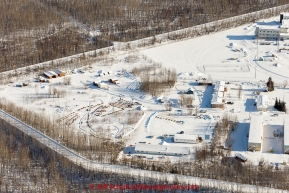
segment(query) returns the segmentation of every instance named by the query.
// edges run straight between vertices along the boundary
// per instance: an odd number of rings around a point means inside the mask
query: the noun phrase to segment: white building
[[[225,81],[217,81],[215,85],[214,90],[216,92],[224,92],[225,90]]]
[[[224,101],[223,99],[224,93],[226,90],[225,85],[225,81],[217,81],[214,88],[214,94],[213,92],[212,97],[211,104],[212,108],[223,108],[224,106]]]
[[[285,119],[284,122],[284,147],[283,149],[285,154],[289,154],[289,119]]]
[[[280,22],[281,24],[283,20],[288,20],[289,18],[289,13],[281,13],[280,16]]]
[[[139,153],[148,154],[166,155],[187,155],[191,152],[190,151],[188,147],[184,147],[165,145],[157,145],[147,144],[137,143],[135,147],[135,152]]]
[[[174,142],[177,143],[191,143],[195,144],[199,142],[198,137],[199,139],[198,135],[193,135],[179,134],[175,134],[174,138]]]
[[[256,27],[255,35],[259,38],[264,39],[282,39],[284,40],[289,39],[289,13],[283,13],[281,14],[280,15],[280,21],[281,25],[261,25]]]
[[[261,114],[251,114],[250,128],[249,131],[248,148],[248,150],[252,150],[261,151],[262,143],[263,125],[263,115]]]
[[[264,111],[264,112],[268,110],[268,96],[266,95],[257,95],[255,99],[256,106],[258,111]]]

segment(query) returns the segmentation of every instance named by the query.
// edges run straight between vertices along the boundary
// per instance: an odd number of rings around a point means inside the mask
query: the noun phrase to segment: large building
[[[257,113],[251,113],[251,118],[248,142],[248,151],[260,151],[266,153],[275,153],[279,154],[284,153],[289,154],[289,121],[288,117],[282,118],[278,117],[263,118],[263,114]]]
[[[212,108],[224,108],[224,102],[225,102],[223,98],[224,97],[224,93],[226,90],[225,85],[225,81],[217,81],[214,88],[214,93],[213,91],[211,103]]]
[[[175,134],[174,138],[174,142],[177,143],[190,143],[195,144],[199,142],[199,136],[197,135],[193,135],[179,134]]]
[[[135,145],[135,152],[139,153],[148,154],[166,155],[174,156],[187,155],[191,152],[190,151],[188,147],[184,147],[167,145],[156,145],[139,143]]]
[[[257,115],[255,114],[251,114],[250,128],[249,131],[248,148],[248,150],[255,151],[261,151],[262,143],[263,125],[263,115],[261,114]]]
[[[284,13],[280,14],[280,24],[272,25],[260,25],[256,27],[256,29],[255,34],[257,38],[266,39],[278,39],[285,40],[289,39],[289,13]]]

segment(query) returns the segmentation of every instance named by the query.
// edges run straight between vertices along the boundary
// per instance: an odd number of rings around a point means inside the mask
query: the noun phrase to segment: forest
[[[281,5],[289,3],[285,0],[203,0],[163,0],[159,1],[149,0],[92,0],[88,1],[68,0],[8,0],[0,2],[0,9],[6,11],[1,11],[0,16],[0,72],[11,70],[63,57],[113,45],[113,41],[125,42],[164,33],[230,17],[263,9]]]

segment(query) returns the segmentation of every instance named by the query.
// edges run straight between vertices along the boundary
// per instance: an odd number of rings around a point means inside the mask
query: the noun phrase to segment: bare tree
[[[66,85],[71,85],[71,77],[64,77],[63,79],[63,83]]]
[[[242,98],[242,86],[240,85],[238,89],[238,97],[240,101]]]
[[[286,88],[288,85],[288,80],[284,80],[283,83],[283,88]]]

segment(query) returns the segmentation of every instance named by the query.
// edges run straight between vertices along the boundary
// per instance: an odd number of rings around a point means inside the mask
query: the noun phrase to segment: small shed
[[[100,82],[95,82],[94,80],[93,84],[98,87],[102,89],[104,89],[109,90],[109,86],[107,84]]]
[[[240,153],[236,153],[235,156],[236,159],[242,162],[246,162],[247,160],[247,158],[241,154]]]
[[[45,82],[45,78],[41,76],[39,76],[38,79],[39,82]]]
[[[185,93],[188,94],[194,94],[194,92],[192,88],[189,88],[187,92]]]
[[[56,71],[55,69],[55,73],[60,77],[61,77],[65,76],[65,72],[61,70],[57,69]]]
[[[115,84],[120,84],[118,80],[116,79],[109,79],[109,82]]]

